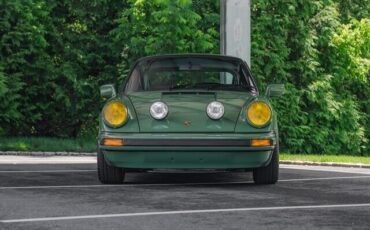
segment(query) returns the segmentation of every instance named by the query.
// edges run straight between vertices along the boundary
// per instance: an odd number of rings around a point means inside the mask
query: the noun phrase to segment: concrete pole
[[[220,53],[226,55],[235,56],[244,60],[248,63],[249,67],[251,63],[250,57],[251,47],[251,8],[250,6],[251,0],[220,0],[220,6],[221,10],[220,17]]]

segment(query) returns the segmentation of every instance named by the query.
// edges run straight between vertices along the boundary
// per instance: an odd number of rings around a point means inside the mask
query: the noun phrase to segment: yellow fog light
[[[270,122],[272,115],[271,109],[270,109],[269,105],[262,101],[256,101],[251,103],[247,109],[246,113],[247,115],[247,119],[251,125],[255,126],[256,127],[262,127],[266,125]]]
[[[127,108],[122,102],[118,101],[113,101],[111,102],[110,102],[104,107],[103,112],[103,117],[106,124],[113,127],[117,127],[122,125],[127,121],[128,117],[128,110]]]
[[[272,144],[272,140],[270,139],[252,139],[250,143],[250,145],[254,147],[258,147],[271,146]]]
[[[124,142],[123,139],[115,138],[104,138],[103,140],[102,138],[101,144],[105,146],[124,146]]]

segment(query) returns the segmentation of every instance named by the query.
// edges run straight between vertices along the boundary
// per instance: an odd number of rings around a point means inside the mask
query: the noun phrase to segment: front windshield
[[[145,91],[165,91],[188,90],[211,90],[246,91],[256,91],[255,86],[251,78],[246,74],[246,70],[242,68],[241,63],[214,59],[210,58],[198,58],[172,57],[156,60],[150,60],[138,64],[133,71],[125,87],[125,93]]]

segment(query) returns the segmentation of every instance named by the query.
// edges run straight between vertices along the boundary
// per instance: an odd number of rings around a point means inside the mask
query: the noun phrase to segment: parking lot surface
[[[14,164],[2,163],[0,167],[0,229],[162,229],[370,229],[370,170],[322,167],[294,166],[282,166],[280,173],[280,181],[275,185],[254,185],[250,173],[128,173],[124,185],[103,185],[98,182],[95,164],[49,164]]]

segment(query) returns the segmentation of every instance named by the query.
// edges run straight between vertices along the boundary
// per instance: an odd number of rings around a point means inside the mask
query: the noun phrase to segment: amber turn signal
[[[250,145],[254,147],[258,147],[271,146],[272,144],[272,140],[270,139],[252,139],[250,143]]]
[[[124,142],[123,139],[113,138],[104,138],[101,142],[102,145],[107,146],[124,146]]]

